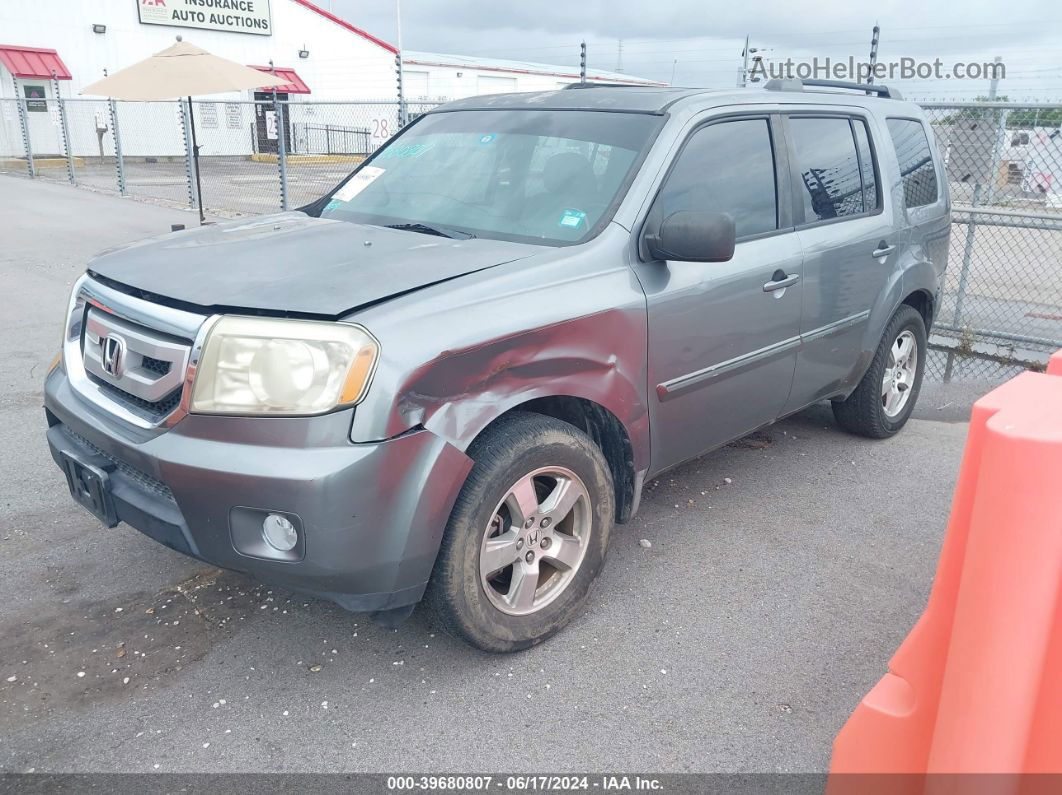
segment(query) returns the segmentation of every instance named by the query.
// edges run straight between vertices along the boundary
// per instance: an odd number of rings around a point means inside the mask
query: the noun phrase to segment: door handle
[[[894,251],[896,247],[895,245],[885,245],[885,241],[881,241],[876,249],[872,253],[872,257],[877,258],[883,257]]]
[[[764,284],[762,288],[764,292],[771,292],[784,289],[797,283],[800,279],[800,274],[793,274],[785,276],[776,272],[775,277],[782,275],[782,278],[776,278]]]

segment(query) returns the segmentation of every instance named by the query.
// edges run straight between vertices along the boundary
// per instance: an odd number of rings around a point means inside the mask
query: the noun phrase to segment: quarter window
[[[734,219],[737,237],[741,238],[778,229],[774,159],[769,127],[767,119],[743,119],[713,124],[696,131],[682,150],[658,198],[656,208],[662,219],[680,211],[727,213]]]
[[[922,124],[915,120],[889,118],[886,123],[895,148],[903,186],[906,206],[910,208],[934,203],[939,195],[935,168],[932,158],[927,136]]]
[[[851,124],[848,118],[835,117],[831,118],[790,118],[790,126],[802,189],[805,221],[809,223],[861,214],[865,211],[863,182]]]

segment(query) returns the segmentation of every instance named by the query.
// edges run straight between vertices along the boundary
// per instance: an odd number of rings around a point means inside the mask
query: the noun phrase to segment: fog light
[[[284,516],[271,512],[264,520],[262,524],[262,531],[263,537],[268,544],[275,549],[282,552],[290,551],[296,546],[298,539],[297,531],[290,520]]]

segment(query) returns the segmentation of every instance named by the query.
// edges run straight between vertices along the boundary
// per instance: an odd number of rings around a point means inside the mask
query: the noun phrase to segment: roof
[[[475,96],[450,102],[431,112],[445,112],[450,110],[487,109],[580,110],[615,111],[663,114],[680,102],[683,108],[700,109],[725,105],[812,105],[855,106],[892,114],[898,112],[922,115],[915,104],[906,101],[869,96],[862,93],[812,90],[798,91],[767,91],[762,88],[710,89],[631,85],[627,86],[591,85],[585,88],[538,92],[515,93]]]
[[[287,80],[286,84],[276,86],[275,90],[280,93],[310,94],[311,90],[293,68],[250,65],[250,68],[269,74],[275,74],[276,78]],[[256,91],[272,91],[274,87],[260,87]]]
[[[571,67],[516,60],[492,59],[459,55],[405,50],[403,54],[403,63],[410,65],[437,66],[474,69],[520,74],[532,74],[565,78],[575,80],[579,80],[579,71]],[[593,69],[587,69],[587,80],[592,81],[634,83],[655,86],[662,86],[666,84],[626,74]]]
[[[500,108],[558,110],[605,110],[650,113],[662,113],[676,101],[693,95],[709,93],[722,93],[696,89],[650,86],[615,86],[600,85],[584,89],[567,89],[545,92],[531,92],[475,96],[447,103],[440,109],[496,109]]]
[[[296,3],[344,28],[392,53],[397,54],[397,49],[392,45],[360,28],[306,0],[292,0]]]
[[[68,80],[72,77],[70,72],[54,49],[26,47],[10,45],[0,45],[0,62],[17,78],[52,78],[54,74],[57,79]]]

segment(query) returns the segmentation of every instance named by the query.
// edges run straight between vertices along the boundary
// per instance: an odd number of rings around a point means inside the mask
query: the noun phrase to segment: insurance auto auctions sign
[[[271,24],[269,0],[136,0],[139,13],[139,19],[142,24],[153,24],[265,35],[271,35]]]

